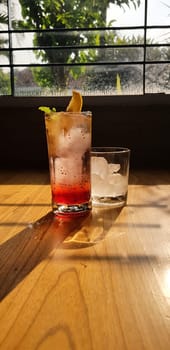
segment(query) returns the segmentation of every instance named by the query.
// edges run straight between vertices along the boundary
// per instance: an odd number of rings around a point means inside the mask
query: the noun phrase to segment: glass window
[[[170,4],[168,0],[148,0],[148,8],[147,23],[149,26],[153,25],[157,26],[164,25],[168,25],[169,27],[170,21]],[[169,31],[168,29],[167,32]],[[160,31],[161,33],[161,30]]]
[[[66,95],[70,94],[72,89],[80,89],[84,95],[130,95],[162,92],[168,94],[170,90],[170,22],[170,6],[168,0],[118,0],[112,1],[68,0],[59,1],[31,0],[0,0],[0,71],[2,82],[8,80],[7,89],[2,87],[5,83],[0,84],[0,95],[11,94],[15,96]]]

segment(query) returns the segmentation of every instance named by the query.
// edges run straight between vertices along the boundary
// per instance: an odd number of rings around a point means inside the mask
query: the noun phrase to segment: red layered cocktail
[[[91,130],[91,112],[52,112],[45,115],[45,121],[49,160],[50,176],[52,195],[52,203],[54,214],[69,215],[82,214],[91,208],[90,200],[91,194],[90,167]]]

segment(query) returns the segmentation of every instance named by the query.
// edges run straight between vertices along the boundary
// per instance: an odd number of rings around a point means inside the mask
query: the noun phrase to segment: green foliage
[[[86,70],[85,66],[77,66],[73,67],[70,71],[70,76],[75,80],[77,80],[80,76],[83,77],[85,75],[86,71]]]
[[[10,93],[10,77],[8,73],[4,73],[1,69],[0,71],[0,95],[9,95]]]
[[[98,50],[91,49],[81,50],[77,48],[81,45],[101,45],[111,43],[115,41],[115,33],[106,33],[103,35],[96,31],[90,33],[87,31],[63,32],[59,29],[86,28],[91,28],[106,27],[106,21],[107,9],[111,2],[120,6],[133,4],[135,6],[140,5],[140,0],[85,0],[19,0],[22,8],[22,13],[24,21],[15,22],[15,28],[31,29],[40,30],[56,29],[55,33],[47,32],[36,32],[34,36],[34,46],[39,46],[43,49],[36,52],[36,56],[43,62],[53,64],[59,64],[59,66],[52,66],[48,70],[42,67],[34,72],[37,82],[42,86],[49,86],[64,87],[67,85],[68,77],[65,68],[61,65],[69,63],[76,64],[87,62],[95,62],[101,59],[101,55]],[[81,75],[85,74],[85,68],[78,66],[73,66],[70,70],[72,78],[77,79]],[[56,50],[58,49],[49,49],[49,47],[64,47],[64,49]],[[73,47],[78,49],[65,49],[67,47]]]
[[[45,67],[41,66],[43,67],[34,67],[31,69],[32,71],[33,76],[35,81],[37,82],[40,87],[51,87],[53,83],[53,80],[51,72],[51,68],[49,67]]]

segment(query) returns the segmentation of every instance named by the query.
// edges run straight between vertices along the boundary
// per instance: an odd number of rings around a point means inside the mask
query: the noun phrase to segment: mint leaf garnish
[[[38,109],[42,111],[46,114],[48,115],[49,114],[53,112],[56,112],[56,109],[54,108],[51,109],[51,108],[43,106],[39,107]]]

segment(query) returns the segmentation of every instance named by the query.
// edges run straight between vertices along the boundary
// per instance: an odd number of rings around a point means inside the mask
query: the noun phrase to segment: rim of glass
[[[48,117],[60,114],[65,114],[74,115],[72,116],[77,115],[90,115],[91,117],[92,113],[92,112],[88,110],[86,111],[74,111],[76,112],[72,111],[67,111],[60,110],[56,111],[50,111],[52,112],[46,115]]]
[[[105,146],[101,147],[96,146],[98,147],[92,147],[91,150],[91,154],[95,154],[97,153],[101,154],[110,153],[130,153],[130,149],[126,147],[112,146],[114,147],[108,146],[110,147]]]

